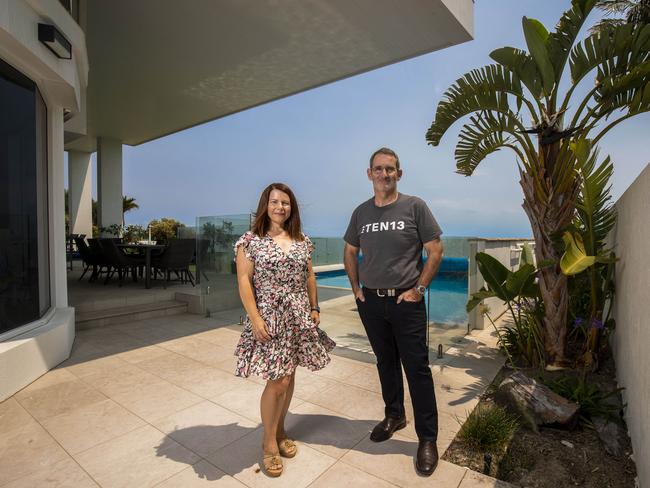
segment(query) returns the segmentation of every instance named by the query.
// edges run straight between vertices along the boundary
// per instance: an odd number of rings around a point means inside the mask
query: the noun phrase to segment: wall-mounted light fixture
[[[38,25],[38,39],[60,59],[72,59],[72,54],[71,43],[52,25],[40,23]]]

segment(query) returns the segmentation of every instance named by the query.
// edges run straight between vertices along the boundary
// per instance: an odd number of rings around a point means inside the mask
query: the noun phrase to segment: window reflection
[[[0,59],[0,158],[0,334],[40,318],[50,307],[48,210],[47,201],[47,125],[46,106],[34,83]]]

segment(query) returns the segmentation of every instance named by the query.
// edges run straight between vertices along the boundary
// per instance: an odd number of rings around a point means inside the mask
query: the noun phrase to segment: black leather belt
[[[382,289],[376,289],[365,287],[363,287],[364,290],[377,295],[379,297],[396,297],[406,291],[411,288],[404,288]]]

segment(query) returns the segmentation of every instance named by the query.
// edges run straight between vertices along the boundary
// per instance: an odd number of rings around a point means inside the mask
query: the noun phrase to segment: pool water
[[[467,323],[467,314],[465,308],[468,299],[467,258],[444,258],[436,277],[431,283],[425,298],[428,308],[429,321],[438,324],[454,325]],[[317,273],[317,285],[324,286],[352,289],[344,270]]]

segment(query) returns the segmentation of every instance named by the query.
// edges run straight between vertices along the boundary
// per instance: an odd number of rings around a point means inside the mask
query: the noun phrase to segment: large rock
[[[609,454],[613,456],[622,456],[624,452],[624,446],[626,443],[627,432],[618,424],[599,417],[593,419],[594,427],[605,450]]]
[[[553,424],[572,429],[577,425],[579,405],[564,398],[551,390],[546,386],[519,372],[515,372],[501,383],[498,389],[497,396],[499,400],[509,406],[511,410],[520,415],[522,421],[529,425],[531,429],[537,431],[539,426]]]

